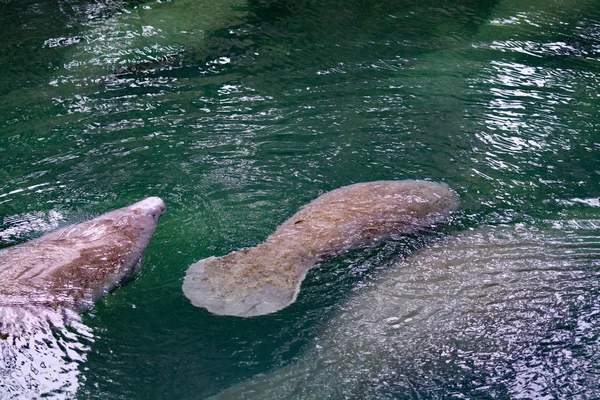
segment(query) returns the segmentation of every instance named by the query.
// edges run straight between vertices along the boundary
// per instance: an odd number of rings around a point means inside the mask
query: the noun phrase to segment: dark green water
[[[560,1],[368,1],[254,0],[145,2],[0,0],[0,122],[0,245],[4,247],[34,238],[54,227],[74,223],[152,195],[163,197],[168,207],[145,257],[140,278],[102,300],[84,319],[95,335],[79,368],[79,398],[128,399],[193,399],[207,397],[239,382],[293,362],[355,289],[409,250],[411,243],[396,243],[343,256],[310,273],[296,305],[274,315],[249,319],[214,316],[190,305],[180,289],[187,266],[198,260],[258,244],[301,206],[322,193],[347,184],[382,179],[427,179],[446,182],[462,196],[462,210],[445,230],[451,232],[491,224],[525,223],[542,226],[549,221],[600,221],[600,1]],[[472,367],[472,386],[464,385],[462,398],[498,398],[483,385],[477,387],[477,367]],[[595,339],[587,342],[565,341],[562,348],[575,353],[598,340],[600,322],[593,312],[589,319]],[[581,398],[600,397],[600,382],[593,382],[575,394]],[[560,398],[560,390],[540,391],[540,398]],[[444,392],[415,388],[412,397]],[[595,273],[600,263],[593,252],[588,265]],[[433,384],[442,389],[454,379],[446,376]],[[590,286],[591,301],[600,300],[599,288]],[[392,388],[381,397],[404,397]],[[574,321],[581,311],[572,303]],[[592,362],[591,370],[598,374],[600,364]]]

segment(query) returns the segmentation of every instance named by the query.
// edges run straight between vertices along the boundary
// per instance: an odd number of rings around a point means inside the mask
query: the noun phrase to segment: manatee
[[[305,206],[283,224],[262,244],[223,256],[204,259],[190,266],[184,279],[183,292],[196,307],[204,307],[213,314],[249,317],[271,313],[282,309],[294,302],[299,292],[301,283],[308,271],[321,261],[359,246],[379,241],[396,233],[405,233],[434,224],[458,207],[458,195],[445,184],[414,180],[400,181],[379,181],[354,184],[325,193]]]
[[[77,327],[77,331],[85,337],[91,335],[81,323],[80,313],[91,307],[100,297],[136,275],[139,271],[141,258],[155,230],[159,218],[165,211],[165,203],[159,197],[151,197],[132,205],[106,213],[89,221],[63,228],[26,243],[0,250],[0,350],[2,357],[0,365],[0,398],[30,398],[51,393],[56,396],[70,397],[77,386],[77,364],[72,361],[84,359],[85,347],[70,338],[62,343],[58,340],[56,332],[69,325]],[[61,334],[69,335],[67,330]]]
[[[338,310],[297,359],[289,365],[227,389],[211,399],[317,399],[492,398],[496,399],[599,398],[598,363],[600,320],[600,220],[572,220],[530,225],[484,227],[446,236],[413,253],[375,278],[363,284],[347,302],[339,305]]]

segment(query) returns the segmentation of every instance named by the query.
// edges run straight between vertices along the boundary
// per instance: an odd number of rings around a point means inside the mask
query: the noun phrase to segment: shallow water
[[[437,236],[413,237],[341,256],[310,273],[296,304],[274,315],[248,319],[217,317],[190,305],[180,290],[186,268],[196,260],[259,244],[297,209],[324,192],[351,183],[383,179],[428,179],[446,182],[460,193],[463,210],[440,231],[445,235],[484,225],[525,223],[533,227],[590,225],[600,220],[599,155],[600,5],[598,1],[357,1],[259,0],[144,2],[7,0],[0,2],[0,66],[0,243],[2,247],[26,241],[58,226],[78,222],[151,195],[163,197],[168,208],[146,253],[140,278],[104,299],[83,318],[94,334],[84,333],[87,355],[73,360],[78,364],[79,398],[204,398],[254,376],[294,363],[357,288],[367,284]],[[558,350],[591,354],[600,328],[597,313],[583,310],[600,297],[597,287],[591,287],[585,304],[577,302],[569,285],[556,289],[573,312],[565,314],[565,331],[573,331],[578,313],[585,316],[592,339],[581,342],[566,334]],[[441,390],[411,393],[414,398],[432,393],[459,398],[502,398],[508,391],[484,385],[474,367],[459,376],[447,371],[430,382]],[[598,385],[589,384],[575,394],[583,398],[598,397]],[[591,251],[586,265],[591,275],[598,274],[597,252]],[[377,392],[380,397],[405,396],[393,385]],[[529,333],[520,338],[535,347],[546,339]],[[535,304],[523,300],[519,313],[534,312]],[[599,364],[588,356],[587,368],[598,371]],[[456,388],[452,382],[461,379],[474,383]]]

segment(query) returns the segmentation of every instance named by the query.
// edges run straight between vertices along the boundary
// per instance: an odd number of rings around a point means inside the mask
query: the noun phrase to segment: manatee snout
[[[136,208],[150,216],[157,221],[164,213],[166,209],[166,205],[162,199],[158,197],[149,197],[131,206],[132,208]]]

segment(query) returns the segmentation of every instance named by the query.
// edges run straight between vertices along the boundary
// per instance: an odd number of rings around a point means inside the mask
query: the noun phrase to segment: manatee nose
[[[157,202],[157,207],[156,205],[155,210],[152,214],[153,218],[156,220],[161,216],[163,215],[166,209],[166,206],[163,200],[157,197],[156,196]]]
[[[158,220],[158,218],[164,214],[166,207],[164,202],[161,198],[157,197],[149,197],[136,204],[141,208],[145,211],[145,212],[153,217],[153,219]]]
[[[164,214],[165,209],[163,206],[162,208],[152,213],[151,216],[156,220]]]

